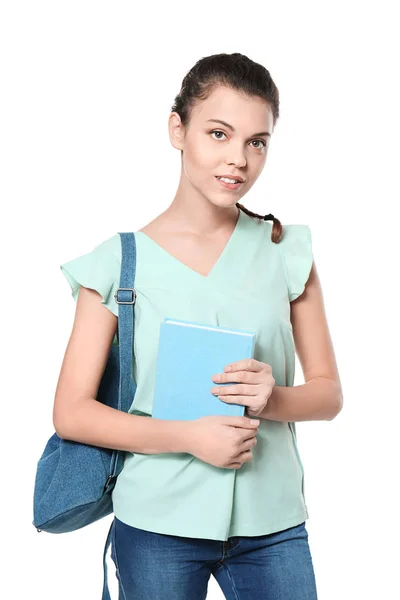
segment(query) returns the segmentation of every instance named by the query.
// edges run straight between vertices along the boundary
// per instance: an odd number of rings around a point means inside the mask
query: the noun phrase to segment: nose
[[[226,160],[226,164],[230,166],[234,165],[235,167],[239,169],[244,169],[242,168],[246,167],[246,160],[244,159],[234,158],[236,159]]]
[[[245,167],[247,163],[246,162],[246,158],[243,149],[237,148],[232,148],[231,156],[225,160],[227,165],[231,165],[233,164],[237,166],[235,167],[241,168]]]

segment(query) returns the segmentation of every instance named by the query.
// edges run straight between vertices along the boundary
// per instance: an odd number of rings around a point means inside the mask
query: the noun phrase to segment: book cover
[[[216,385],[229,386],[236,382],[214,383],[211,378],[214,374],[223,372],[224,367],[228,364],[254,355],[256,333],[252,331],[223,327],[185,320],[166,318],[160,325],[159,345],[157,358],[152,417],[169,420],[192,420],[203,416],[216,415],[241,416],[245,414],[245,406],[224,402],[209,391]]]

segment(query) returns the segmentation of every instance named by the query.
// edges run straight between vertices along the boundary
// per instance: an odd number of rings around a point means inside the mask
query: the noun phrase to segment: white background
[[[398,22],[394,17],[395,2],[305,2],[153,3],[85,1],[19,2],[15,0],[0,7],[1,146],[3,367],[2,372],[2,486],[3,590],[10,586],[6,598],[76,599],[101,600],[102,556],[111,516],[79,531],[64,535],[38,534],[32,523],[33,488],[37,462],[52,431],[53,397],[76,306],[58,265],[88,251],[118,231],[138,230],[170,205],[179,181],[180,153],[169,144],[167,118],[184,75],[200,57],[221,52],[241,52],[268,68],[280,92],[280,119],[272,137],[265,170],[242,203],[259,214],[273,213],[284,223],[308,223],[312,230],[314,255],[324,294],[325,306],[344,392],[344,408],[335,420],[297,423],[298,444],[305,470],[305,490],[310,519],[306,522],[320,600],[395,599],[400,597],[398,570],[399,507],[398,476],[399,333],[397,303],[399,284],[399,226],[396,217],[399,200],[399,151]],[[217,582],[210,578],[208,599],[223,599]],[[113,566],[109,557],[111,593],[117,598]],[[298,362],[295,385],[304,382]]]

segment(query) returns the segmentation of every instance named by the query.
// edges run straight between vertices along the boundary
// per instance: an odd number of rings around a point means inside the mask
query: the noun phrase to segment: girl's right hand
[[[203,461],[217,467],[239,469],[243,463],[248,462],[252,459],[252,447],[257,444],[258,421],[245,416],[227,416],[213,415],[199,418],[191,421],[190,446],[189,452]]]

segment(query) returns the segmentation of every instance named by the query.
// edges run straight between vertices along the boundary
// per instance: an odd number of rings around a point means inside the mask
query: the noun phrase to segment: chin
[[[238,200],[235,201],[227,199],[226,201],[214,201],[211,199],[209,199],[210,203],[219,208],[224,209],[232,209],[235,205]]]

